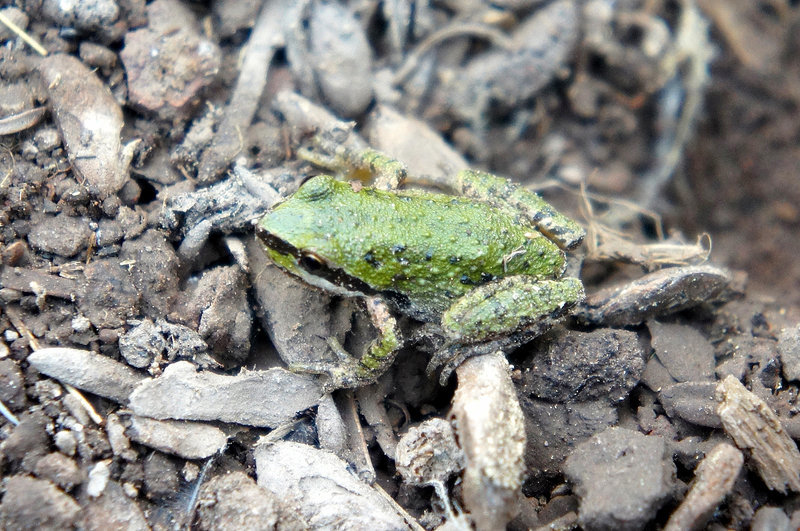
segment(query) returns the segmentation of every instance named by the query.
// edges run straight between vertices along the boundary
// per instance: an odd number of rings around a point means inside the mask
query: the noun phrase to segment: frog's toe
[[[431,379],[438,369],[439,371],[439,385],[446,386],[451,375],[465,360],[471,357],[488,353],[493,352],[499,348],[498,342],[489,342],[489,343],[467,346],[462,345],[446,347],[438,351],[433,355],[426,368],[426,374]]]

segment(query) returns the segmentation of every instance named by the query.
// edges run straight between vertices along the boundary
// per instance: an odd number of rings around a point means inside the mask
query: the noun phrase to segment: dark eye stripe
[[[270,248],[281,254],[293,256],[298,266],[310,274],[324,279],[333,284],[344,288],[350,291],[355,291],[370,295],[379,293],[361,280],[346,273],[343,269],[330,267],[323,258],[313,253],[303,252],[259,226],[257,232],[258,237]]]

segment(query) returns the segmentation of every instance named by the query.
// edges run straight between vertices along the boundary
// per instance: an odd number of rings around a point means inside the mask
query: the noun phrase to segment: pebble
[[[82,472],[73,460],[63,454],[58,452],[53,452],[46,455],[38,460],[34,468],[34,474],[40,478],[49,480],[66,491],[70,491],[77,485],[83,482],[84,478]]]
[[[147,5],[148,26],[128,32],[120,56],[127,75],[129,100],[132,105],[154,112],[164,119],[172,119],[183,116],[191,110],[198,100],[199,92],[215,80],[221,64],[221,53],[217,45],[203,36],[192,11],[177,0],[157,0]]]
[[[32,248],[44,252],[66,257],[73,257],[80,251],[88,246],[91,233],[87,219],[70,216],[64,213],[60,213],[55,216],[46,216],[41,218],[28,235],[28,241]]]
[[[73,27],[86,31],[97,29],[112,25],[119,17],[120,9],[116,1],[110,0],[72,1],[54,0],[43,0],[41,7],[42,12],[52,20],[62,26]]]
[[[577,446],[565,463],[564,472],[580,499],[579,522],[585,529],[603,529],[636,530],[643,528],[655,512],[673,497],[676,488],[675,479],[676,470],[663,438],[655,436],[647,436],[630,429],[611,427]]]
[[[63,492],[47,480],[32,478],[28,476],[13,476],[5,479],[4,484],[5,493],[0,506],[0,529],[71,529],[76,523],[80,515],[81,509],[74,499]]]
[[[717,383],[713,381],[705,382],[683,382],[665,386],[657,395],[667,414],[672,418],[679,417],[695,425],[717,428],[721,426],[721,422],[716,412],[715,392]]]
[[[533,366],[524,373],[523,391],[534,397],[551,402],[582,402],[603,398],[615,403],[623,400],[641,379],[645,366],[645,354],[640,344],[636,333],[624,330],[600,329],[589,333],[570,331],[548,344],[546,353],[535,357]]]
[[[660,323],[656,321],[649,321],[647,325],[652,337],[652,345],[658,358],[677,382],[715,381],[715,361],[713,345],[696,329],[688,325]]]
[[[781,359],[783,376],[790,381],[800,380],[800,325],[784,329],[779,333],[777,347]]]
[[[243,472],[233,471],[213,478],[206,482],[201,489],[198,506],[199,526],[200,530],[235,531],[243,529],[283,529],[277,524],[281,519],[281,504],[271,492],[258,486],[255,481]]]

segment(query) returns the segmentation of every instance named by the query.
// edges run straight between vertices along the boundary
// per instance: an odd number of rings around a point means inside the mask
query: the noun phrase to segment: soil
[[[239,1],[111,0],[73,4],[47,0],[2,0],[0,14],[20,27],[33,45],[0,23],[0,405],[0,528],[234,529],[331,527],[392,528],[449,525],[484,528],[709,529],[800,529],[800,415],[800,185],[800,10],[795,2],[737,0],[414,2]],[[588,299],[547,333],[506,354],[513,369],[488,355],[469,360],[443,387],[425,375],[428,354],[442,345],[430,327],[400,318],[408,345],[377,385],[327,394],[326,378],[283,368],[335,360],[328,338],[334,337],[351,352],[368,345],[375,334],[358,302],[315,291],[270,265],[254,236],[254,222],[321,168],[307,154],[324,154],[331,141],[353,153],[371,146],[405,163],[409,173],[438,188],[463,166],[491,171],[534,190],[589,229],[584,245],[570,253],[569,271],[583,278]],[[491,359],[496,394],[481,388],[474,359]],[[475,479],[474,463],[495,459],[510,471]],[[494,418],[471,425],[482,402],[492,404]]]

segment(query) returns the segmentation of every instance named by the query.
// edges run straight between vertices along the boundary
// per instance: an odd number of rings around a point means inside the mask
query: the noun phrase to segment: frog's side
[[[304,183],[297,192],[276,207],[258,223],[257,232],[272,262],[316,287],[342,295],[368,297],[367,309],[382,335],[359,360],[345,358],[338,367],[315,366],[306,368],[331,374],[334,387],[351,387],[374,381],[388,367],[401,344],[394,320],[383,304],[384,300],[396,311],[422,321],[438,324],[446,344],[434,357],[436,366],[461,353],[460,358],[521,343],[540,333],[584,297],[580,280],[562,277],[566,256],[555,242],[541,233],[530,220],[534,215],[523,215],[513,205],[502,206],[470,198],[417,191],[385,191],[340,181],[328,176],[318,176]],[[555,211],[551,209],[540,219],[550,232],[576,233],[575,226],[563,227],[552,220]],[[461,178],[473,184],[489,178],[494,184],[508,182],[487,174],[462,171]]]

